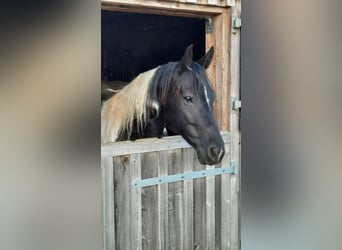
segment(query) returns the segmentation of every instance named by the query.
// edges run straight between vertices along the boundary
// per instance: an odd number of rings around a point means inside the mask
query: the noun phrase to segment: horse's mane
[[[138,133],[144,130],[150,116],[151,107],[158,109],[160,109],[159,105],[164,105],[167,100],[167,96],[170,89],[171,80],[177,64],[176,62],[170,62],[140,74],[128,85],[125,87],[118,93],[104,103],[101,112],[101,143],[115,142],[123,131],[129,139],[133,131],[133,127],[136,126]],[[194,74],[197,74],[201,77],[206,77],[198,64],[193,63],[192,68]]]
[[[147,112],[148,92],[150,83],[154,75],[158,68],[155,68],[146,72],[139,74],[130,84],[125,87],[117,94],[105,102],[101,110],[101,143],[113,142],[117,140],[118,135],[121,130],[127,130],[129,136],[132,131],[134,118],[137,122],[139,128],[143,127],[147,117]]]

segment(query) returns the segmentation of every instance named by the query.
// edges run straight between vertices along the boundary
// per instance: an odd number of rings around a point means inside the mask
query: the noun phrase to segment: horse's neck
[[[152,137],[156,137],[161,138],[163,135],[164,126],[165,126],[163,118],[160,115],[158,118],[151,120],[150,120],[145,129],[143,137],[145,138]]]

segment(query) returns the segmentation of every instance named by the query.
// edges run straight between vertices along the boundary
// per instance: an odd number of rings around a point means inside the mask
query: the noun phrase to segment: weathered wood
[[[127,141],[111,143],[101,146],[101,157],[115,156],[126,155],[136,153],[144,153],[148,152],[170,150],[174,149],[187,148],[192,147],[180,136],[173,136],[171,137],[165,137],[160,139],[156,138],[140,139],[133,142],[131,141]],[[230,139],[229,132],[221,132],[224,143],[229,143]]]
[[[103,245],[104,249],[109,250],[115,250],[115,238],[114,205],[114,198],[113,167],[113,157],[106,157],[101,159],[101,167],[102,189],[102,213],[103,235]]]
[[[131,201],[130,206],[130,233],[131,249],[138,250],[142,249],[142,214],[141,189],[135,189],[129,188]],[[130,177],[129,181],[131,182],[132,179],[141,179],[141,154],[132,154],[130,157],[130,165],[129,167]]]
[[[156,248],[154,247],[158,245],[158,243],[156,228],[158,227],[158,209],[157,205],[158,193],[157,194],[158,188],[157,186],[152,186],[139,189],[142,190],[142,217],[143,235],[142,248],[147,250]],[[151,153],[147,153],[142,155],[142,165],[145,166],[141,169],[142,173],[141,178],[150,178],[158,176],[158,161],[156,151]]]
[[[158,224],[157,231],[159,241],[157,246],[159,250],[170,249],[168,235],[169,237],[168,214],[168,185],[158,185]],[[165,151],[160,151],[162,152],[158,152],[158,176],[167,176],[168,174],[169,156],[169,152]]]
[[[231,242],[231,250],[237,250],[241,248],[240,235],[240,190],[240,175],[241,171],[239,169],[239,174],[231,177],[231,236],[230,234]],[[230,60],[231,64],[231,97],[240,100],[240,30],[238,30],[231,36],[231,43],[230,48],[231,52],[231,56]],[[241,138],[239,126],[239,122],[240,110],[231,110],[230,115],[230,130],[232,134],[231,149],[231,161],[236,163],[239,168],[241,167],[240,162],[240,156],[241,148],[240,146]],[[241,4],[240,0],[236,0],[236,7],[232,8],[232,16],[240,17],[241,11]]]
[[[221,209],[220,220],[221,228],[220,226],[221,241],[219,242],[220,246],[219,250],[227,250],[231,249],[231,239],[230,241],[231,232],[231,183],[230,181],[231,175],[222,175],[221,178],[221,188],[220,193]],[[222,165],[226,165],[230,164],[230,155],[229,153],[224,156],[224,157],[222,161]],[[230,145],[225,144],[225,148],[226,152],[230,152]]]
[[[193,180],[185,180],[184,183],[184,206],[183,210],[184,216],[184,236],[185,234],[184,241],[184,249],[194,249],[194,233],[193,226],[194,228],[193,213]],[[194,163],[194,157],[195,151],[191,148],[187,148],[189,149],[183,149],[183,156],[184,172],[191,172],[193,171]]]
[[[226,143],[226,153],[220,165],[214,166],[204,166],[199,163],[194,148],[178,149],[170,151],[153,152],[128,156],[115,157],[115,204],[117,208],[115,212],[116,236],[116,249],[232,249],[232,229],[234,212],[232,210],[233,196],[239,197],[231,191],[232,177],[228,174],[217,177],[208,177],[199,179],[182,181],[168,184],[142,188],[134,188],[130,185],[133,179],[148,178],[186,172],[208,169],[230,165],[230,145]],[[217,183],[218,178],[222,179]]]
[[[124,157],[118,157],[114,158],[114,189],[115,213],[115,249],[131,249],[131,243],[132,241],[130,223],[131,223],[130,214],[130,202],[131,204],[130,193],[131,186],[130,179],[130,159],[129,155]],[[128,225],[124,227],[123,225]]]
[[[215,176],[209,176],[211,177],[206,177],[206,228],[206,245],[205,249],[209,250],[214,249],[215,249]],[[205,169],[211,169],[215,168],[215,164],[210,166],[209,165],[205,167],[207,168]]]
[[[183,228],[184,230],[183,209],[183,182],[176,182],[171,184],[170,182],[168,192],[169,190],[169,231],[170,249],[177,249],[181,250],[185,248],[183,248],[184,237],[184,233]],[[183,163],[182,150],[178,149],[172,151],[169,163],[169,167],[168,172],[169,175],[183,172]]]
[[[193,181],[194,185],[194,224],[195,222],[194,231],[194,249],[201,249],[201,250],[205,249],[206,243],[206,188],[206,183],[204,178],[200,178],[202,179],[196,179]],[[196,171],[205,169],[205,166],[198,163],[200,162],[196,161],[195,162],[195,169]]]
[[[208,77],[210,84],[216,95],[215,89],[217,84],[216,77],[216,68],[217,62],[216,64],[218,53],[216,45],[216,34],[215,29],[216,29],[214,21],[216,17],[208,17],[210,18],[206,21],[208,22],[212,22],[212,25],[214,25],[213,32],[211,33],[206,32],[206,42],[205,40],[206,46],[206,51],[207,51],[212,47],[214,47],[214,56],[212,61],[210,65],[206,70],[206,73]],[[213,110],[213,111],[215,119],[220,127],[218,120],[219,120],[218,113],[216,112],[217,100],[218,100],[217,95],[214,101]]]
[[[224,83],[222,77],[222,44],[222,25],[223,27],[222,18],[222,14],[217,16],[213,17],[214,33],[213,35],[215,39],[216,52],[215,50],[215,74],[214,76],[216,83],[213,87],[216,97],[214,103],[214,112],[216,120],[220,129],[222,129],[222,119],[221,115],[222,109],[222,98],[221,87]]]
[[[221,175],[215,177],[215,249],[217,250],[221,250],[221,236],[222,238],[221,232],[221,228],[222,224],[221,219],[221,211],[222,213],[221,206]],[[222,167],[222,165],[220,164],[216,167]]]
[[[220,42],[218,42],[218,46],[225,48],[220,51],[221,61],[220,66],[221,66],[219,74],[222,81],[220,87],[221,88],[216,90],[221,92],[221,109],[220,113],[221,121],[221,128],[224,132],[229,130],[230,100],[230,69],[229,65],[230,65],[228,52],[229,42],[230,41],[229,36],[229,30],[226,24],[230,25],[231,18],[230,18],[230,9],[227,9],[226,12],[221,15],[221,19],[220,32],[221,33]]]
[[[186,11],[188,16],[201,13],[202,14],[217,14],[225,7],[231,6],[235,4],[230,1],[216,1],[216,4],[208,4],[208,1],[214,1],[212,0],[191,0],[197,2],[189,3],[189,0],[167,0],[162,1],[148,0],[101,0],[101,5],[102,9],[124,11],[130,11],[148,13],[152,9],[154,14],[175,15],[184,15],[184,11]]]

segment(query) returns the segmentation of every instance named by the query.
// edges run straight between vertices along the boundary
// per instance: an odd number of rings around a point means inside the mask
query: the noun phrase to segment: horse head
[[[213,47],[197,63],[192,60],[193,50],[191,44],[186,50],[180,61],[176,63],[171,77],[168,94],[162,98],[161,103],[163,112],[163,119],[166,125],[167,130],[175,134],[180,134],[188,143],[194,147],[197,153],[200,163],[210,165],[220,163],[225,152],[224,147],[224,143],[212,112],[212,108],[215,95],[210,86],[205,70],[210,65],[213,55]]]

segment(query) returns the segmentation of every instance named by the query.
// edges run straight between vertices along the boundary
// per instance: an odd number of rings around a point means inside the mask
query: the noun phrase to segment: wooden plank
[[[214,60],[206,72],[211,83],[212,87],[215,92],[216,96],[214,103],[214,115],[220,129],[223,130],[229,130],[229,76],[229,63],[228,50],[227,50],[229,42],[229,27],[228,29],[229,21],[228,15],[229,13],[229,9],[225,9],[220,13],[222,14],[211,17],[214,26],[213,33],[206,34],[206,51],[213,45],[215,50],[214,56]]]
[[[212,88],[215,93],[216,97],[214,101],[213,107],[213,111],[215,119],[217,122],[219,127],[220,127],[218,114],[217,111],[217,105],[216,84],[217,84],[216,77],[216,69],[217,61],[216,59],[219,53],[219,48],[217,48],[216,43],[215,21],[216,17],[210,17],[214,28],[212,33],[206,33],[205,43],[206,45],[206,51],[208,51],[213,45],[214,49],[214,56],[210,66],[205,70]]]
[[[183,208],[183,182],[176,182],[174,183],[170,183],[168,188],[169,194],[169,213],[168,217],[169,221],[169,231],[170,249],[176,249],[183,250],[184,232],[184,228],[183,211],[182,206]],[[169,164],[168,174],[182,173],[183,169],[182,161],[183,161],[182,153],[181,149],[172,150],[170,159]]]
[[[114,190],[115,214],[115,249],[131,249],[131,230],[130,225],[131,221],[130,216],[130,202],[131,204],[130,193],[131,186],[130,179],[130,156],[114,157]]]
[[[206,245],[205,249],[210,250],[215,249],[215,177],[213,176],[209,176],[211,177],[206,177],[205,182],[206,180],[206,194],[205,196],[206,202]],[[208,165],[207,164],[206,169],[214,169],[216,165]]]
[[[231,176],[231,249],[233,250],[237,250],[241,248],[240,245],[240,224],[239,226],[240,220],[240,208],[239,203],[240,205],[239,196],[239,188],[238,181],[239,177],[237,176]]]
[[[221,35],[220,42],[218,42],[219,46],[223,49],[220,52],[221,57],[221,61],[220,63],[221,67],[220,72],[217,72],[221,79],[221,88],[216,90],[221,92],[221,103],[222,107],[220,115],[221,117],[221,130],[228,131],[230,127],[229,125],[230,109],[230,79],[229,74],[230,76],[229,57],[228,53],[229,43],[229,28],[231,25],[230,10],[229,8],[226,12],[221,15],[222,21],[221,29],[220,31]]]
[[[168,249],[170,249],[168,235],[169,237],[168,214],[168,185],[158,185],[158,237],[159,241],[157,246],[159,250]],[[167,176],[168,174],[168,164],[169,152],[165,151],[160,151],[162,152],[158,152],[158,176]]]
[[[194,185],[194,249],[205,249],[206,243],[206,198],[205,200],[206,191],[205,186],[206,188],[206,183],[205,179],[201,178],[202,179],[196,179],[193,181]],[[195,164],[195,169],[196,171],[205,169],[205,166],[200,164],[197,159],[194,160]]]
[[[220,2],[222,1],[214,0],[207,0],[207,4],[210,5],[218,5],[219,1]]]
[[[193,214],[193,180],[185,180],[184,183],[184,218],[184,249],[194,249],[194,245]],[[194,167],[194,157],[195,151],[191,148],[187,149],[183,149],[183,156],[184,172],[192,172]]]
[[[114,194],[113,171],[113,157],[106,157],[101,159],[101,167],[102,189],[102,213],[103,235],[103,249],[108,250],[115,250],[115,235],[114,212]]]
[[[215,177],[215,249],[217,250],[221,250],[221,229],[222,225],[221,220],[221,212],[222,214],[221,205],[221,175],[219,175]],[[216,167],[222,167],[222,165],[220,164]]]
[[[229,83],[228,78],[229,71],[228,44],[228,32],[229,30],[227,26],[228,24],[228,14],[229,10],[227,9],[222,14],[215,17],[214,21],[215,39],[216,47],[217,51],[216,60],[216,80],[218,84],[215,86],[216,100],[216,108],[215,112],[219,118],[217,121],[221,130],[229,130],[229,123],[227,123],[229,115]]]
[[[217,15],[221,13],[225,8],[218,6],[211,5],[193,4],[185,3],[186,0],[168,1],[142,0],[101,0],[101,8],[106,10],[123,11],[127,12],[144,13],[158,14],[165,15],[182,16],[191,17],[201,17],[211,15]],[[205,0],[200,3],[206,4],[208,0]]]
[[[158,211],[157,202],[158,196],[157,192],[158,186],[149,186],[151,187],[137,188],[142,190],[142,219],[143,235],[142,248],[147,250],[155,248],[158,244],[158,233],[155,231],[158,227]],[[158,161],[156,151],[151,153],[146,153],[142,155],[142,171],[141,178],[150,178],[158,176]]]
[[[222,0],[161,0],[167,2],[165,1],[181,2],[197,4],[208,5],[222,6],[223,7],[230,6],[231,2],[227,0],[228,1]]]
[[[240,225],[240,175],[241,171],[239,171],[239,174],[231,177],[231,245],[231,249],[236,250],[241,249],[241,245],[240,238],[241,240]],[[231,64],[231,97],[233,98],[240,99],[240,30],[237,30],[236,33],[232,34],[230,47],[231,51],[231,56],[230,60]],[[241,137],[239,128],[239,124],[240,110],[232,110],[230,117],[230,129],[232,138],[231,145],[231,161],[236,163],[240,169],[240,155],[241,149],[240,145]],[[240,0],[236,0],[236,7],[232,8],[232,15],[240,17],[241,11],[241,4]]]
[[[221,215],[220,213],[221,219],[220,217],[221,225],[220,231],[221,237],[220,247],[219,249],[223,250],[227,250],[231,249],[231,209],[231,175],[222,175],[221,178],[221,192],[220,190],[221,198],[220,196],[221,204]],[[222,161],[222,165],[226,165],[230,164],[230,145],[225,143],[225,147],[226,153]]]
[[[129,191],[131,200],[130,207],[130,233],[131,249],[138,249],[136,250],[142,249],[142,214],[141,193],[141,189],[134,189],[130,187]],[[130,176],[129,181],[136,179],[141,179],[141,154],[132,154],[130,157],[130,164],[129,168]]]
[[[192,147],[180,136],[173,136],[171,137],[164,137],[160,139],[156,138],[141,139],[133,142],[131,141],[127,141],[111,143],[101,146],[101,157],[117,156],[138,153],[144,153],[148,152],[170,150],[174,149],[187,148]],[[226,131],[220,133],[225,143],[229,143],[230,139],[230,133]]]

